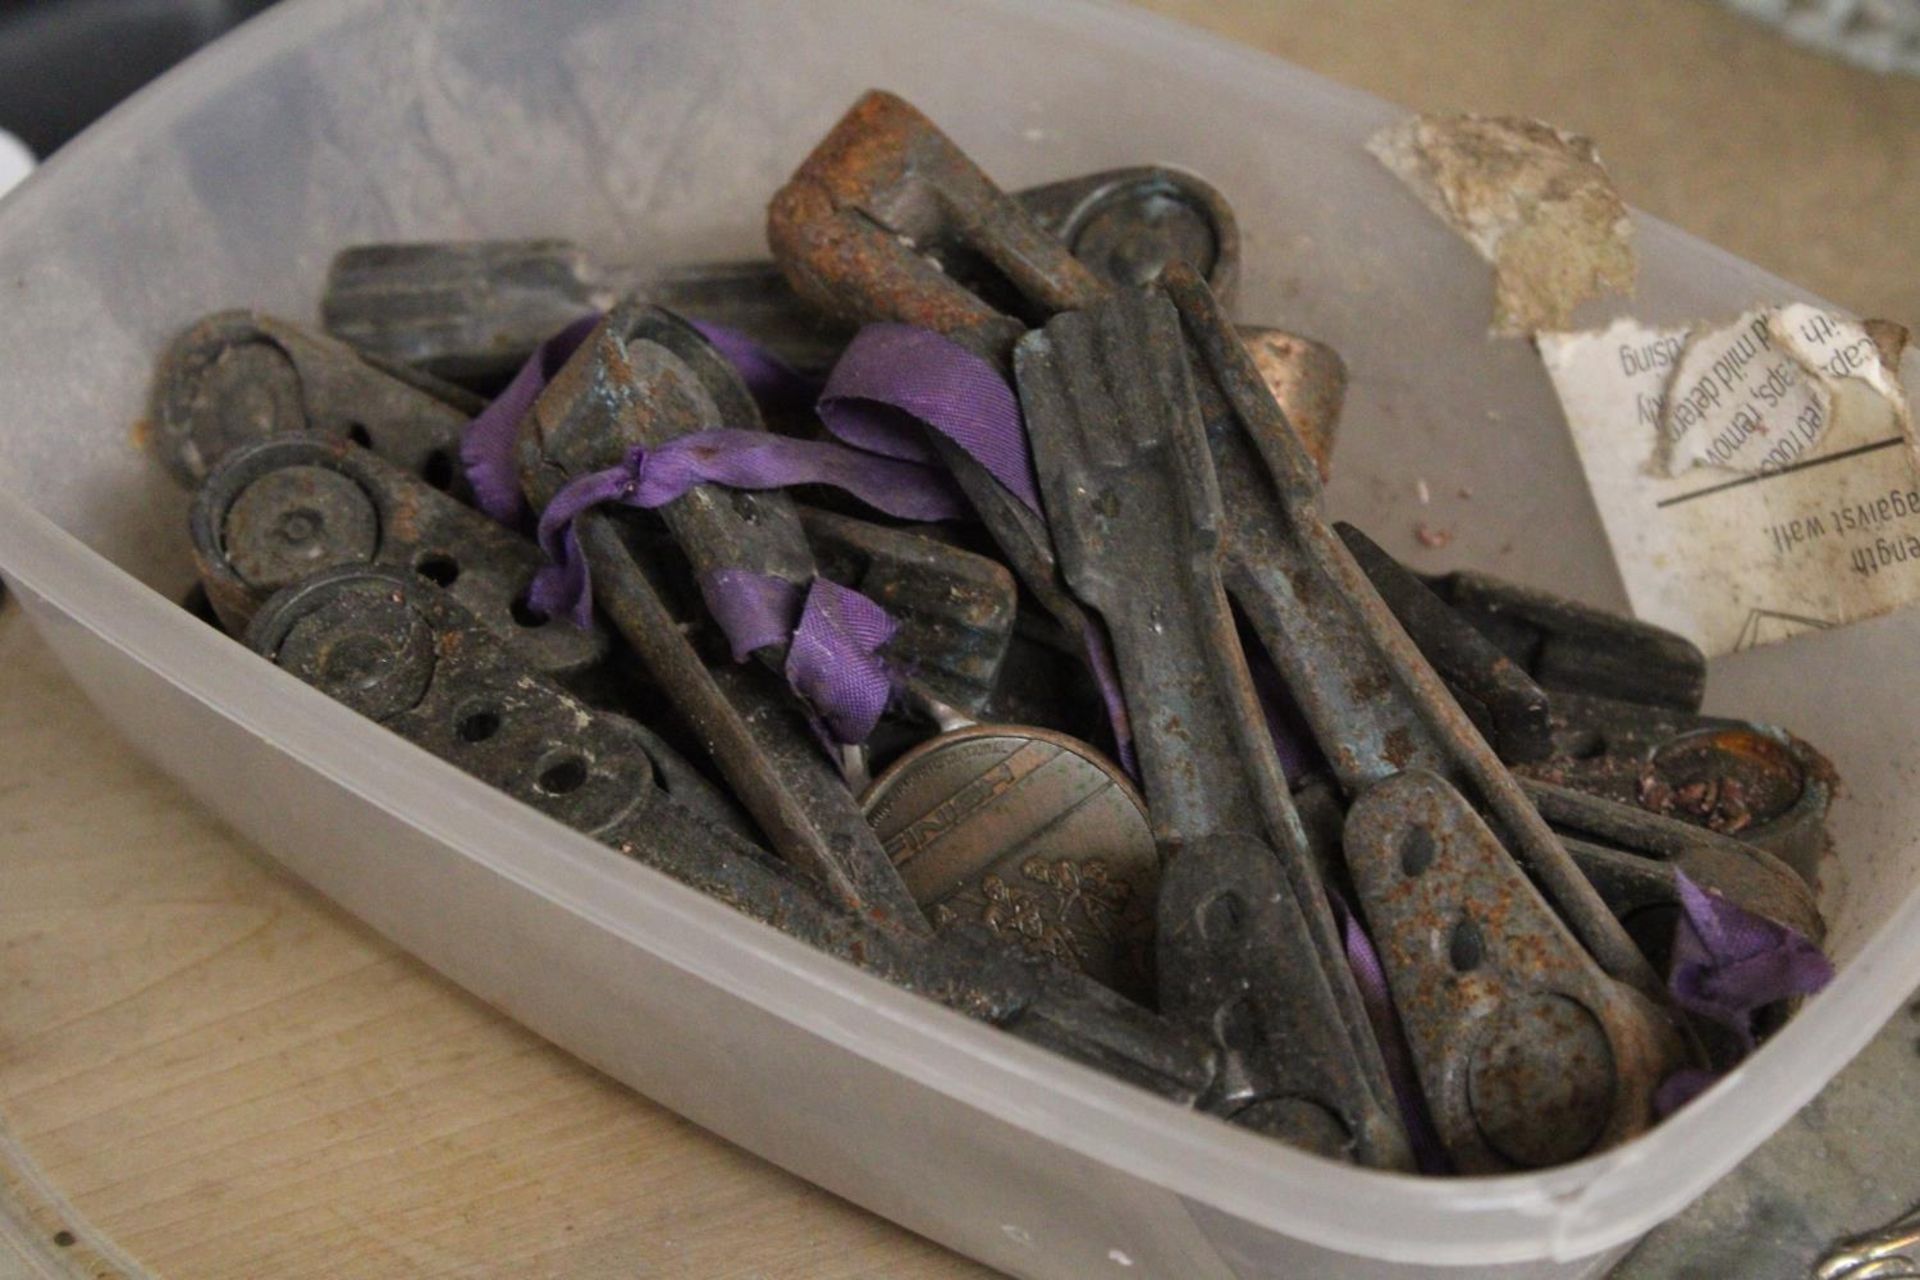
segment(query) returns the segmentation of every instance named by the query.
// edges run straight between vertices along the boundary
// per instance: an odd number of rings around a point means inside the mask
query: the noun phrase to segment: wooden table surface
[[[620,1087],[469,998],[275,870],[128,751],[62,676],[11,605],[0,616],[0,1074],[0,1278],[42,1271],[192,1277],[449,1275],[922,1280],[987,1274],[979,1267],[779,1171]],[[1596,137],[1628,199],[1865,314],[1920,321],[1920,81],[1883,79],[1821,60],[1699,0],[1152,0],[1151,5],[1419,109],[1533,114]]]

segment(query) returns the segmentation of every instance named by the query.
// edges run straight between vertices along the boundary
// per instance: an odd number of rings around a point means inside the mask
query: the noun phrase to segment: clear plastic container
[[[1331,490],[1334,508],[1429,568],[1443,559],[1411,546],[1415,482],[1473,490],[1446,557],[1619,607],[1624,599],[1549,385],[1526,343],[1488,340],[1488,270],[1362,150],[1394,108],[1262,56],[1122,8],[1009,0],[498,4],[491,0],[301,0],[273,12],[164,78],[62,152],[0,206],[0,569],[75,679],[143,752],[293,871],[455,980],[636,1089],[819,1184],[992,1265],[1025,1276],[1588,1276],[1709,1185],[1804,1103],[1862,1045],[1920,974],[1920,687],[1911,678],[1920,614],[1905,613],[1714,664],[1713,705],[1792,725],[1831,754],[1848,784],[1833,825],[1844,856],[1824,894],[1843,973],[1776,1041],[1703,1101],[1629,1147],[1540,1175],[1434,1182],[1335,1167],[1161,1102],[865,977],[556,825],[354,716],[205,627],[171,602],[191,581],[182,494],[143,451],[140,419],[153,357],[173,331],[207,310],[247,303],[310,322],[329,255],[356,239],[570,235],[611,261],[759,253],[764,200],[861,89],[880,84],[915,100],[1009,186],[1110,165],[1166,160],[1204,173],[1232,199],[1245,227],[1244,319],[1287,324],[1338,346],[1354,379]],[[1682,321],[1803,294],[1730,256],[1641,217],[1639,316]]]

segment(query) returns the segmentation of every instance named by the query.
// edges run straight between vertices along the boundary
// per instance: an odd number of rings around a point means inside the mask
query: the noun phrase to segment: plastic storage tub
[[[1844,859],[1826,893],[1842,977],[1733,1079],[1645,1139],[1544,1175],[1433,1182],[1335,1167],[1164,1103],[867,978],[562,828],[356,717],[205,627],[171,602],[190,582],[185,500],[142,449],[140,418],[153,356],[178,327],[210,309],[248,303],[310,321],[329,255],[354,239],[568,234],[611,261],[756,254],[764,200],[861,89],[881,84],[914,99],[1008,185],[1150,159],[1192,167],[1225,189],[1246,230],[1242,316],[1291,326],[1337,345],[1354,376],[1332,487],[1333,507],[1429,567],[1409,541],[1415,481],[1474,491],[1448,558],[1619,606],[1624,600],[1548,383],[1526,343],[1488,340],[1489,271],[1362,150],[1394,108],[1269,59],[1130,11],[1073,3],[816,0],[815,4],[305,0],[275,11],[169,75],[60,154],[0,209],[0,568],[64,665],[143,752],[293,871],[455,980],[607,1072],[740,1144],[913,1229],[1020,1276],[1571,1277],[1598,1274],[1628,1243],[1703,1190],[1815,1093],[1902,1000],[1920,960],[1920,685],[1909,680],[1920,615],[1909,612],[1716,663],[1714,704],[1792,725],[1833,755],[1849,787],[1834,824]],[[1727,255],[1642,217],[1639,316],[1662,321],[1730,315],[1751,302],[1804,295]]]

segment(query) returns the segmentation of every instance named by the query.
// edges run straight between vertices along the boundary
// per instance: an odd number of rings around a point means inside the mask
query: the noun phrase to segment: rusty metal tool
[[[1553,751],[1551,715],[1547,694],[1516,664],[1449,607],[1418,577],[1403,567],[1361,531],[1343,522],[1333,526],[1383,601],[1503,761],[1511,763],[1546,759]]]
[[[535,670],[560,680],[584,674],[608,656],[610,639],[600,622],[586,629],[545,621],[524,605],[525,589],[545,559],[535,544],[348,440],[304,433],[269,438],[230,451],[197,491],[188,517],[196,564],[213,609],[230,632],[239,635],[268,595],[339,564],[384,565],[418,574],[442,586]]]
[[[1682,636],[1651,624],[1613,614],[1557,595],[1469,570],[1426,579],[1433,591],[1548,690],[1609,698],[1692,712],[1698,711],[1706,689],[1706,661],[1702,651]]]
[[[1501,842],[1454,785],[1437,775],[1418,768],[1396,772],[1358,794],[1342,828],[1345,858],[1382,959],[1434,1126],[1456,1168],[1464,1174],[1547,1167],[1626,1141],[1655,1123],[1654,1093],[1681,1058],[1678,1030],[1650,1011],[1637,992],[1605,975],[1515,867]]]
[[[1831,842],[1825,823],[1837,783],[1832,765],[1814,747],[1776,726],[1562,692],[1552,695],[1555,751],[1548,760],[1516,766],[1517,772],[1732,836],[1776,856],[1812,885]]]
[[[366,244],[341,251],[330,268],[320,309],[328,332],[359,347],[461,384],[492,388],[506,381],[544,340],[590,311],[606,311],[626,296],[638,294],[661,306],[747,333],[796,369],[824,371],[851,335],[849,327],[797,298],[773,263],[761,261],[705,262],[658,269],[602,268],[571,241],[543,239]]]
[[[882,606],[900,625],[889,649],[905,669],[905,678],[921,687],[929,698],[971,714],[979,714],[994,694],[1011,640],[1018,607],[1017,585],[1009,571],[998,562],[918,532],[801,505],[799,518],[822,577],[859,591]]]
[[[150,396],[149,418],[152,446],[172,476],[184,486],[196,486],[227,452],[243,443],[302,430],[352,440],[440,489],[462,495],[466,485],[458,463],[461,431],[485,403],[467,392],[401,366],[387,364],[337,340],[253,311],[226,311],[207,316],[177,336],[160,358]]]
[[[1351,795],[1404,768],[1424,768],[1449,780],[1483,814],[1568,926],[1607,972],[1659,1000],[1661,984],[1411,640],[1320,511],[1316,471],[1203,282],[1175,268],[1166,282],[1196,356],[1203,407],[1226,517],[1222,530],[1226,585],[1286,680],[1341,785]]]
[[[659,578],[663,566],[639,558],[620,532],[638,513],[588,511],[575,524],[600,606],[693,730],[776,852],[821,881],[835,900],[900,930],[924,932],[930,928],[843,782],[814,741],[774,664],[708,664],[688,635],[688,621]],[[522,425],[518,463],[528,499],[542,509],[567,478],[617,465],[632,445],[653,445],[703,427],[754,423],[750,398],[724,361],[678,317],[640,304],[618,308],[599,325],[542,394]],[[696,573],[717,568],[747,568],[803,585],[812,580],[814,564],[791,501],[778,493],[749,493],[702,484],[659,511]]]
[[[624,718],[593,710],[529,669],[446,593],[417,577],[377,567],[342,566],[278,592],[257,614],[247,637],[251,647],[291,673],[444,760],[586,834],[781,931],[910,990],[1187,1106],[1205,1090],[1217,1067],[1204,1042],[1081,975],[1006,945],[979,928],[957,928],[932,936],[910,934],[833,906],[792,869],[691,806],[653,738]]]
[[[334,257],[320,308],[328,331],[360,348],[465,385],[496,386],[511,375],[540,342],[586,312],[607,310],[625,295],[638,294],[665,308],[746,333],[796,370],[823,372],[851,336],[850,327],[796,295],[777,266],[768,261],[714,261],[664,267],[601,266],[573,242],[548,239],[367,244],[349,248]],[[1194,263],[1224,295],[1239,270],[1239,231],[1231,207],[1211,185],[1180,170],[1150,166],[1104,171],[1018,192],[1012,196],[1094,271],[1118,283],[1142,282],[1173,257]],[[965,276],[966,257],[957,253],[943,266]]]
[[[1153,827],[1165,863],[1158,907],[1157,956],[1162,1011],[1208,1030],[1228,1064],[1223,1091],[1205,1104],[1235,1120],[1330,1156],[1383,1167],[1407,1167],[1411,1158],[1377,1046],[1334,989],[1353,979],[1318,946],[1309,917],[1329,912],[1242,660],[1218,565],[1221,512],[1176,314],[1163,295],[1129,290],[1053,319],[1018,345],[1015,364],[1044,492],[1068,580],[1108,626],[1131,712]]]
[[[1676,871],[1753,913],[1790,927],[1817,944],[1825,937],[1825,926],[1811,890],[1790,866],[1754,845],[1635,807],[1537,780],[1522,779],[1522,786],[1538,810],[1562,834],[1576,862],[1644,948],[1653,940],[1662,949],[1671,936],[1672,912],[1676,905],[1674,878]],[[1635,917],[1652,910],[1661,918],[1648,927],[1636,928]]]

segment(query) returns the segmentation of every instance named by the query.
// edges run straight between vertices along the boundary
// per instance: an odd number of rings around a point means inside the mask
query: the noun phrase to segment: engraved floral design
[[[1026,878],[1051,889],[1055,896],[1053,917],[1071,926],[1076,912],[1082,917],[1084,929],[1102,939],[1111,939],[1117,932],[1121,915],[1130,895],[1130,888],[1125,882],[1115,879],[1105,861],[1093,859],[1082,862],[1065,859],[1049,860],[1035,856],[1023,864],[1022,873]]]
[[[1106,950],[1119,935],[1122,915],[1131,895],[1130,885],[1114,877],[1106,862],[1032,857],[1021,864],[1018,881],[993,872],[982,877],[977,888],[986,902],[979,918],[991,930],[1034,952],[1083,970],[1094,952]],[[945,929],[961,917],[944,903],[933,910],[934,926]]]

